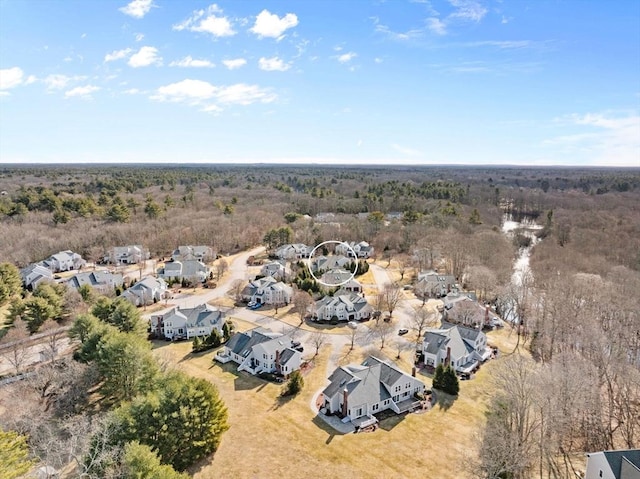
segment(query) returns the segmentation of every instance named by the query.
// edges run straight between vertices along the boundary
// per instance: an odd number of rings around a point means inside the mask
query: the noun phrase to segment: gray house
[[[142,245],[127,245],[129,246],[115,247],[104,257],[104,261],[115,265],[126,264],[136,264],[148,259],[150,256],[149,251],[145,249]]]
[[[418,407],[419,402],[413,395],[425,392],[425,385],[413,375],[406,374],[394,365],[371,356],[360,365],[351,365],[339,367],[329,377],[330,384],[323,390],[323,410],[329,414],[336,414],[343,418],[350,420],[354,425],[364,427],[378,421],[373,415],[389,409],[399,414]]]
[[[587,467],[584,479],[640,479],[640,449],[634,449],[630,450],[617,450],[596,452],[587,454]]]
[[[338,296],[326,296],[316,302],[312,309],[312,319],[315,321],[329,321],[334,318],[340,321],[347,321],[368,319],[373,313],[373,307],[367,302],[365,298],[355,293],[350,293]]]
[[[87,272],[79,273],[73,276],[66,281],[67,286],[77,289],[84,285],[87,285],[103,293],[113,292],[115,287],[123,286],[123,278],[122,274],[115,274],[105,271],[95,271],[93,272]]]
[[[453,291],[457,290],[457,284],[455,276],[444,274],[439,274],[433,271],[418,273],[418,279],[414,289],[420,296],[427,297],[434,297],[439,298],[444,296]]]
[[[40,263],[33,263],[20,271],[20,272],[24,286],[28,289],[35,289],[42,281],[53,281],[53,274],[51,270]]]
[[[488,359],[491,355],[491,351],[487,346],[487,337],[480,329],[451,324],[443,322],[440,329],[430,329],[425,333],[422,350],[425,365],[435,367],[440,364],[449,365],[456,371],[462,373],[469,373],[478,367],[480,363]]]
[[[203,304],[192,308],[180,308],[176,306],[168,312],[161,315],[152,315],[150,319],[151,329],[158,337],[163,337],[169,339],[189,339],[200,336],[206,336],[211,334],[215,328],[221,336],[223,331],[223,327],[225,320],[225,314],[221,311],[207,304]]]
[[[246,371],[252,374],[267,373],[277,373],[286,376],[300,367],[301,363],[301,353],[293,348],[293,343],[290,337],[272,331],[266,328],[259,327],[242,333],[236,333],[226,344],[223,350],[216,355],[215,359],[222,363],[233,361],[239,365],[238,371]]]
[[[175,261],[179,261],[195,259],[203,262],[207,262],[216,258],[215,253],[212,247],[201,245],[199,246],[179,246],[172,254],[172,259]]]
[[[122,297],[130,301],[136,306],[140,306],[152,304],[165,298],[168,295],[166,282],[162,279],[148,276],[135,284],[122,293]]]
[[[158,275],[164,279],[169,279],[174,278],[180,281],[185,280],[193,282],[205,282],[209,274],[209,269],[202,261],[195,259],[185,259],[180,261],[174,260],[165,262],[164,268],[159,269]]]

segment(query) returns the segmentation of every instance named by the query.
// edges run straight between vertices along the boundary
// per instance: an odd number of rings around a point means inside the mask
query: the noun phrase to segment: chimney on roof
[[[343,396],[342,413],[345,418],[347,416],[348,406],[348,390],[345,388],[343,391]]]
[[[485,324],[489,324],[489,312],[490,308],[488,304],[485,307],[485,319],[484,317]]]
[[[416,368],[414,365],[412,368],[411,376],[415,378],[416,376]]]
[[[451,348],[449,347],[447,347],[447,352],[445,360],[445,367],[450,365],[451,359]]]

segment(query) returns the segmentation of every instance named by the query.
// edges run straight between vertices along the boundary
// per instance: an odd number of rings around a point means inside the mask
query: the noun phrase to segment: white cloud
[[[132,88],[130,89],[125,90],[121,93],[132,95],[134,95],[142,93],[141,90],[140,90],[136,88]]]
[[[415,149],[402,146],[394,143],[390,145],[393,149],[403,154],[403,155],[415,157],[416,156],[420,156],[421,152]]]
[[[230,70],[232,70],[240,68],[246,64],[248,62],[243,58],[236,58],[238,59],[223,60],[223,64]]]
[[[89,85],[84,86],[76,87],[72,89],[65,92],[65,98],[79,97],[85,99],[91,99],[91,94],[101,89],[97,86]]]
[[[152,0],[134,0],[130,2],[130,3],[123,7],[119,8],[121,12],[132,17],[140,19],[144,17],[150,10],[154,5]]]
[[[22,69],[18,67],[13,67],[6,69],[0,69],[0,90],[2,91],[10,89],[20,85],[23,83],[23,79],[24,73]],[[4,94],[8,94],[6,91]]]
[[[277,99],[277,95],[267,89],[254,85],[249,85],[242,83],[226,86],[217,86],[202,80],[186,79],[178,82],[160,87],[150,98],[157,101],[180,102],[195,106],[200,106],[207,102],[206,106],[203,107],[204,111],[220,111],[218,104],[226,104],[249,105],[255,103],[271,103]],[[212,99],[216,103],[209,103]]]
[[[171,62],[169,66],[176,67],[183,67],[206,68],[210,68],[216,65],[208,60],[204,59],[193,59],[190,55],[180,60]]]
[[[354,52],[350,52],[342,54],[336,57],[338,61],[339,62],[343,64],[349,63],[352,59],[354,59],[358,55]]]
[[[283,38],[283,34],[287,29],[295,27],[298,23],[298,17],[292,13],[288,13],[281,18],[279,18],[277,14],[271,14],[268,10],[264,9],[257,17],[254,26],[249,30],[261,38],[266,37],[281,39]]]
[[[134,68],[150,66],[151,65],[162,65],[162,57],[158,56],[158,50],[154,47],[144,46],[136,53],[131,56],[128,62],[128,65]]]
[[[453,18],[459,18],[470,21],[479,22],[487,14],[487,9],[479,2],[475,0],[449,0],[449,2],[456,10],[449,16]]]
[[[383,34],[387,36],[391,39],[397,41],[405,41],[423,37],[424,31],[420,29],[412,29],[405,32],[395,32],[390,29],[387,25],[381,24],[378,17],[370,17],[375,26],[375,31]]]
[[[64,89],[69,83],[72,79],[66,75],[60,74],[50,74],[42,80],[45,84],[48,90],[57,90]]]
[[[288,70],[291,66],[290,64],[286,63],[281,59],[277,57],[269,58],[261,57],[259,60],[259,69],[266,71],[284,71]]]
[[[377,56],[374,60],[375,63],[379,64],[383,63],[383,59],[378,57]]]
[[[604,113],[573,114],[556,120],[555,123],[564,126],[578,127],[582,131],[556,137],[545,141],[544,144],[560,148],[560,152],[577,156],[581,161],[614,166],[638,166],[640,162],[640,116],[637,112],[623,116],[617,116],[610,112]]]
[[[439,19],[440,18],[432,17],[426,20],[427,24],[427,28],[432,32],[438,35],[446,35],[447,31],[446,23]]]
[[[105,55],[104,62],[109,62],[125,58],[131,54],[133,50],[129,48],[128,48],[120,50],[116,50],[112,52]]]
[[[135,41],[138,42],[142,41],[144,38],[144,34],[142,33],[137,33],[135,36]]]
[[[206,10],[201,9],[193,12],[192,16],[179,24],[174,25],[173,29],[178,31],[187,30],[195,32],[201,32],[208,33],[216,37],[224,37],[231,36],[236,34],[229,19],[222,15],[222,9],[215,4],[211,4]]]

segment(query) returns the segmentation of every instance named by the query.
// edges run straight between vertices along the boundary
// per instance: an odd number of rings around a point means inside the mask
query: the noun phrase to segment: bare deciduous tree
[[[220,281],[220,280],[224,274],[228,269],[228,264],[226,260],[224,259],[219,259],[216,264],[215,267],[215,275],[216,281]]]
[[[394,325],[390,322],[383,321],[377,323],[372,329],[373,334],[381,341],[381,345],[380,349],[384,349],[385,343],[394,330]]]
[[[385,285],[383,292],[384,300],[384,304],[386,308],[389,312],[389,317],[392,317],[393,312],[396,308],[399,302],[403,298],[403,293],[401,287],[396,283],[395,283]]]
[[[29,337],[29,332],[26,323],[22,320],[15,320],[13,325],[4,337],[0,341],[0,353],[14,368],[17,374],[21,373],[29,354],[30,349],[28,341]]]
[[[322,347],[324,345],[327,343],[327,339],[326,334],[325,334],[321,332],[315,332],[311,335],[310,340],[311,344],[315,347],[315,352],[314,357],[318,355],[319,351]]]
[[[313,299],[310,294],[305,291],[297,291],[294,295],[292,300],[294,305],[292,309],[298,316],[300,320],[300,324],[303,323],[305,318],[310,311],[309,310],[314,303]]]
[[[411,316],[410,321],[411,328],[416,332],[416,343],[422,342],[422,335],[426,328],[430,326],[434,326],[437,322],[437,315],[435,312],[431,311],[424,307],[421,307],[416,309],[413,315]]]

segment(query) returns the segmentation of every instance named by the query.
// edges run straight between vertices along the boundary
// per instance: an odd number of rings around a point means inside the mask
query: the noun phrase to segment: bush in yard
[[[290,376],[288,381],[285,385],[281,395],[284,397],[289,396],[293,396],[297,394],[301,391],[304,386],[304,380],[300,371],[294,371]]]
[[[454,370],[451,366],[444,367],[441,363],[436,368],[433,380],[432,382],[433,388],[440,390],[451,395],[458,395],[459,391],[459,382]]]

